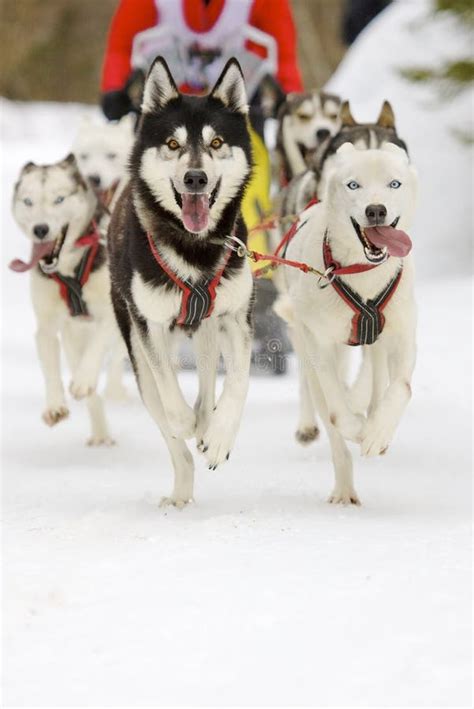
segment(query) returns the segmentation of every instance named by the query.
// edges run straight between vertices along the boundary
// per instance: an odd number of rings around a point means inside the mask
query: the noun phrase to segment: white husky
[[[133,127],[134,119],[131,115],[127,115],[116,123],[97,122],[86,116],[82,118],[73,148],[79,167],[83,175],[87,177],[107,208],[113,206],[112,202],[116,199],[117,186],[126,178],[127,170],[127,163],[133,142]]]
[[[304,375],[309,383],[312,397],[329,435],[336,478],[335,488],[328,501],[335,503],[360,503],[353,485],[351,457],[344,438],[361,444],[361,453],[367,456],[383,454],[390,443],[411,393],[411,379],[415,361],[415,338],[416,316],[413,288],[413,270],[410,239],[403,229],[409,228],[415,207],[417,184],[416,174],[404,150],[390,143],[376,150],[359,150],[349,142],[338,148],[327,182],[327,190],[321,202],[302,213],[298,230],[287,251],[288,258],[307,263],[328,275],[318,282],[314,276],[288,268],[285,273],[287,292],[276,305],[277,312],[289,322],[294,343]],[[363,345],[372,362],[372,393],[366,416],[351,409],[350,397],[341,372],[341,356],[347,345]]]
[[[46,406],[42,419],[51,427],[68,416],[60,366],[60,335],[72,374],[71,393],[76,399],[86,398],[91,420],[90,445],[112,444],[106,423],[102,402],[95,390],[103,358],[117,335],[110,298],[110,285],[104,247],[100,242],[96,221],[98,217],[96,195],[79,171],[74,155],[70,154],[66,159],[53,165],[41,166],[30,163],[24,166],[14,190],[13,211],[16,221],[32,243],[32,253],[29,263],[17,259],[10,264],[11,269],[21,273],[31,269],[31,287],[32,301],[37,321],[36,343],[46,388]]]

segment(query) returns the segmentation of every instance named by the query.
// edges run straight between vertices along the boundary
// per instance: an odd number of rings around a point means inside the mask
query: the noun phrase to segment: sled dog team
[[[144,87],[140,119],[134,139],[129,120],[105,128],[83,124],[72,154],[52,165],[25,164],[14,188],[13,216],[33,245],[29,262],[17,259],[9,265],[17,272],[30,271],[32,301],[37,321],[36,344],[46,388],[45,423],[51,427],[69,415],[60,368],[60,347],[64,350],[72,376],[70,394],[87,402],[91,425],[90,445],[112,444],[97,381],[105,360],[108,365],[108,393],[122,395],[121,373],[126,347],[142,398],[167,443],[174,471],[174,488],[162,503],[183,507],[193,498],[194,460],[187,441],[193,439],[212,470],[229,459],[238,431],[248,389],[252,333],[253,278],[246,255],[247,231],[239,209],[252,169],[245,85],[238,61],[230,59],[209,95],[201,97],[180,94],[163,58],[154,60]],[[331,446],[336,481],[329,502],[358,504],[347,440],[357,444],[365,457],[386,453],[411,394],[410,384],[415,361],[415,326],[414,280],[409,230],[416,200],[416,177],[404,142],[398,137],[391,105],[386,101],[373,124],[356,123],[347,102],[321,91],[288,96],[280,112],[276,151],[279,173],[285,185],[274,208],[282,220],[271,236],[277,255],[294,263],[277,267],[274,278],[280,294],[274,309],[286,322],[299,363],[300,412],[296,438],[306,444],[318,437],[318,417],[324,424]],[[196,354],[199,391],[193,408],[185,401],[174,365],[179,338],[191,337]],[[361,345],[363,354],[359,375],[352,387],[346,382],[347,347]],[[222,392],[216,402],[216,370],[221,356],[226,369]]]

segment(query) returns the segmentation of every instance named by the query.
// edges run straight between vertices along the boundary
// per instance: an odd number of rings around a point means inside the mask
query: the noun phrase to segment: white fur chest
[[[169,289],[162,287],[155,287],[146,283],[137,271],[132,278],[132,292],[135,303],[143,317],[152,322],[169,325],[180,315],[183,293],[175,288]],[[252,289],[252,275],[249,267],[246,263],[238,274],[229,278],[223,277],[216,289],[216,295],[212,317],[238,311],[249,301]]]

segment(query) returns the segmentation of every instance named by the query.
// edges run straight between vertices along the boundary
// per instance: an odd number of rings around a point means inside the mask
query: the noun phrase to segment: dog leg
[[[314,404],[326,429],[330,443],[333,463],[335,472],[335,486],[327,502],[334,504],[361,504],[353,485],[353,474],[352,457],[341,434],[331,421],[324,393],[316,369],[310,365],[311,359],[308,355],[305,346],[305,341],[298,330],[295,330],[295,336],[293,342],[300,362],[306,362],[307,381]]]
[[[242,310],[235,314],[221,318],[219,323],[221,343],[225,363],[226,373],[223,390],[216,407],[212,414],[208,428],[204,436],[202,450],[205,454],[209,467],[214,469],[228,458],[236,437],[248,389],[251,351],[251,330],[247,320],[247,310]]]
[[[341,433],[343,437],[356,442],[360,442],[363,427],[365,420],[363,416],[351,412],[347,403],[347,393],[338,373],[338,359],[336,346],[331,344],[321,344],[306,326],[302,324],[302,330],[307,360],[306,366],[308,370],[313,372],[317,370],[320,383],[329,414],[329,420]]]
[[[370,403],[368,407],[368,419],[372,416],[380,404],[387,388],[388,382],[387,354],[383,345],[380,341],[375,343],[371,346],[370,355],[372,366],[372,391]]]
[[[106,398],[115,401],[125,401],[127,398],[127,391],[123,383],[124,365],[125,364],[126,352],[122,342],[117,342],[112,351],[112,355],[107,370],[107,379],[105,393]]]
[[[171,434],[174,438],[187,439],[194,437],[196,428],[196,417],[193,410],[186,401],[182,393],[173,364],[173,354],[174,350],[169,331],[160,325],[156,325],[146,333],[139,331],[140,343],[141,350],[153,375],[162,405],[164,409]]]
[[[308,379],[307,365],[303,356],[299,361],[298,371],[299,381],[299,419],[295,437],[298,442],[303,445],[307,445],[318,438],[320,433],[317,423],[314,406],[311,395],[311,391]],[[299,349],[297,341],[298,336],[296,331],[293,327],[289,327],[288,332],[294,349],[297,353]]]
[[[73,377],[70,386],[70,391],[73,397],[78,400],[91,395],[96,389],[101,366],[107,349],[110,345],[113,335],[113,324],[109,322],[100,321],[92,325],[90,333],[86,336],[85,345],[78,364],[73,371]]]
[[[183,440],[175,438],[172,434],[156,383],[155,378],[144,354],[139,335],[134,331],[132,338],[133,360],[140,392],[145,405],[158,426],[166,442],[172,462],[174,471],[174,488],[171,495],[162,499],[161,506],[173,505],[181,509],[193,499],[194,469],[194,462],[191,454]]]
[[[69,415],[69,411],[66,405],[60,367],[60,344],[57,330],[52,326],[45,323],[39,323],[36,335],[36,340],[37,350],[45,382],[46,390],[46,409],[42,415],[43,421],[49,426],[53,426],[65,418]]]
[[[348,400],[350,409],[355,413],[361,414],[365,415],[370,404],[373,384],[372,377],[372,363],[371,350],[373,346],[363,346],[362,359],[356,378],[348,393]]]
[[[219,350],[217,336],[217,321],[208,319],[203,321],[193,337],[195,345],[197,370],[199,383],[199,391],[194,408],[196,415],[196,440],[198,449],[202,451],[204,446],[203,439],[204,435],[207,430],[215,404],[216,377],[219,358]]]
[[[97,393],[93,392],[86,399],[90,419],[91,435],[87,442],[87,446],[113,446],[114,442],[109,433],[102,399]],[[62,333],[64,349],[71,373],[74,373],[79,365],[85,346],[85,332],[74,331],[74,325],[66,325]]]
[[[115,442],[109,433],[105,413],[103,400],[95,391],[86,398],[86,402],[90,418],[91,430],[91,435],[87,442],[87,446],[114,446]]]
[[[411,382],[416,356],[416,350],[414,332],[408,332],[386,340],[382,343],[387,347],[390,383],[381,401],[369,417],[364,428],[361,449],[362,454],[366,456],[373,456],[385,453],[391,441],[403,413],[411,397]]]

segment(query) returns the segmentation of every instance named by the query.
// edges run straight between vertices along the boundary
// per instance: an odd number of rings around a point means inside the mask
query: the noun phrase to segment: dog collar
[[[347,344],[352,346],[373,344],[378,338],[384,329],[385,319],[383,311],[394,294],[399,284],[402,275],[403,265],[401,264],[395,275],[376,297],[366,301],[353,289],[339,277],[341,275],[359,273],[370,270],[380,264],[356,264],[342,268],[339,263],[334,260],[326,233],[323,245],[323,254],[326,271],[330,274],[330,279],[327,285],[331,285],[342,299],[354,312],[351,325],[351,333]]]
[[[156,261],[169,278],[175,283],[182,293],[180,312],[175,323],[180,326],[191,326],[199,324],[202,320],[210,316],[214,308],[216,296],[216,291],[229,260],[232,253],[232,251],[229,247],[226,252],[223,265],[217,272],[212,279],[202,279],[194,284],[188,279],[182,280],[171,270],[166,262],[161,256],[155,242],[149,232],[147,236],[150,248]]]

